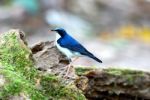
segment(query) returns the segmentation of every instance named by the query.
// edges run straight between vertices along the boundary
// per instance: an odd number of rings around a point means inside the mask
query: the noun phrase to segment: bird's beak
[[[54,29],[50,30],[53,31],[57,31]]]

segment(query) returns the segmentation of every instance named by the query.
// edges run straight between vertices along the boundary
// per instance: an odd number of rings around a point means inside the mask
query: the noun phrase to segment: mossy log
[[[56,75],[52,72],[48,71],[49,72],[43,72],[45,71],[38,70],[37,63],[40,64],[45,60],[41,59],[38,59],[37,55],[34,55],[37,57],[33,57],[33,55],[34,54],[40,54],[42,55],[42,53],[37,53],[37,52],[32,54],[32,52],[28,46],[27,45],[27,41],[26,43],[24,33],[18,30],[12,30],[10,31],[5,33],[0,36],[0,100],[84,100],[86,99],[80,90],[76,88],[74,84],[70,83],[73,82],[69,80],[67,84],[63,77],[60,77],[60,75]],[[50,57],[53,58],[53,63],[57,58],[58,57]],[[56,60],[55,66],[59,63],[61,62],[57,61]],[[52,59],[48,59],[48,61],[51,61]],[[43,57],[42,56],[38,56],[41,57]],[[45,62],[47,61],[46,59]]]
[[[150,98],[150,73],[139,71],[130,70],[124,69],[114,69],[112,68],[100,70],[96,69],[93,69],[93,70],[89,68],[88,69],[84,68],[78,68],[76,69],[77,73],[81,76],[76,80],[76,83],[77,87],[81,89],[84,93],[86,97],[90,100],[130,100],[149,100]]]

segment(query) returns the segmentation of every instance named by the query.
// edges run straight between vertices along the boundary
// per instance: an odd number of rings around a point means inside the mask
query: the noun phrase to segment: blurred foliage
[[[127,25],[129,26],[124,26],[119,29],[118,32],[119,36],[123,38],[130,39],[134,38],[134,37],[137,32],[137,31],[133,26]]]
[[[0,0],[0,4],[3,5],[7,5],[11,4],[12,0]]]
[[[148,27],[141,27],[141,28],[130,25],[126,25],[128,26],[124,26],[120,28],[117,32],[118,36],[122,38],[129,39],[136,39],[145,43],[150,43],[150,28]]]
[[[144,27],[139,33],[139,38],[145,42],[150,42],[150,28]]]
[[[104,40],[110,40],[114,38],[120,39],[131,40],[135,40],[145,43],[150,43],[150,28],[145,26],[141,27],[137,27],[132,25],[127,25],[120,27],[117,31],[113,32],[116,34],[113,34],[113,37],[111,33],[110,35],[110,32],[104,32],[101,34],[101,38]]]
[[[14,0],[14,3],[23,7],[28,11],[26,12],[32,13],[30,14],[34,14],[37,13],[39,9],[39,5],[38,0]]]

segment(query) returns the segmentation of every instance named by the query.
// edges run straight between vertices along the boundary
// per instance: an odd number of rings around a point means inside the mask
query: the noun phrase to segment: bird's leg
[[[80,57],[76,57],[72,62],[71,61],[69,65],[67,65],[67,71],[65,75],[65,77],[69,77],[68,76],[70,69],[71,65],[72,67],[73,62],[74,62]]]

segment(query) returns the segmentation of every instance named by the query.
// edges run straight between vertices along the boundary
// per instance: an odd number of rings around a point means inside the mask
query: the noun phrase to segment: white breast
[[[57,41],[60,37],[57,33],[56,38],[55,44],[58,49],[65,55],[70,59],[73,57],[77,56],[81,56],[82,55],[77,52],[73,52],[67,49],[60,46],[57,42]]]

